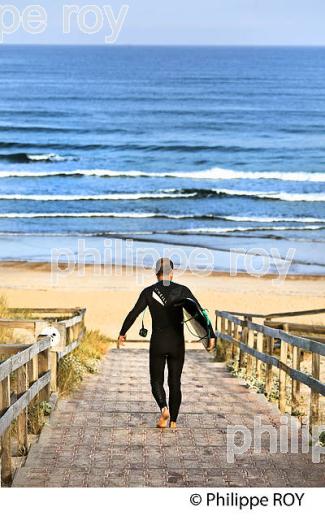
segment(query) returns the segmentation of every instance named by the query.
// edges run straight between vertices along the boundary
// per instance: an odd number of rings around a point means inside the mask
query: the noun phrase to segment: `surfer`
[[[150,341],[149,357],[150,379],[153,395],[161,411],[161,415],[157,423],[157,427],[165,428],[169,422],[169,427],[175,429],[181,401],[181,376],[185,357],[184,320],[182,302],[189,299],[201,309],[199,304],[188,287],[173,282],[173,262],[167,258],[160,258],[156,264],[156,270],[157,282],[142,291],[135,305],[124,321],[118,339],[118,347],[124,344],[127,332],[137,318],[149,306],[152,322],[152,333]],[[209,348],[213,349],[214,341],[214,333],[212,327],[205,320],[202,324],[207,332],[209,338]],[[164,373],[166,361],[168,369],[169,406],[168,408],[164,386]],[[142,328],[139,335],[145,336],[147,332],[142,321]]]

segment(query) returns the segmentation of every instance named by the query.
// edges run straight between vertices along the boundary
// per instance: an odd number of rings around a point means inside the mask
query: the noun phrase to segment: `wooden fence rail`
[[[273,384],[273,372],[272,367],[276,367],[279,371],[279,390],[278,405],[282,414],[288,410],[287,397],[287,377],[291,378],[291,413],[295,414],[299,413],[300,383],[310,388],[309,424],[310,428],[319,423],[320,415],[320,409],[319,402],[320,396],[325,396],[325,384],[320,381],[320,357],[325,355],[325,344],[309,339],[296,336],[288,333],[284,324],[284,331],[252,321],[252,316],[240,317],[231,313],[223,311],[216,311],[216,336],[220,340],[218,346],[226,361],[233,360],[236,368],[246,370],[246,376],[255,378],[265,384],[265,394],[270,397]],[[312,356],[312,369],[310,374],[300,371],[301,352],[310,352]],[[273,353],[277,342],[280,348],[279,358]]]
[[[307,316],[319,314],[325,314],[325,308],[320,308],[316,309],[310,309],[299,311],[293,311],[277,313],[261,314],[245,313],[245,316],[250,318],[259,317],[267,319],[270,319],[284,317],[288,317]],[[243,316],[243,312],[232,311],[228,311],[229,314],[236,316]]]
[[[33,330],[35,342],[30,345],[0,345],[0,354],[7,356],[5,360],[0,363],[0,430],[1,452],[0,462],[1,468],[1,481],[8,484],[12,479],[13,474],[12,459],[12,424],[16,419],[15,432],[17,443],[17,452],[21,455],[26,454],[29,448],[27,421],[28,421],[28,408],[37,404],[48,401],[51,393],[57,391],[57,369],[59,360],[78,347],[84,335],[85,328],[84,323],[85,309],[34,309],[30,312],[26,309],[29,315],[28,319],[0,319],[0,327],[2,327]],[[51,338],[40,334],[48,325],[53,325],[60,333],[60,342],[54,348],[51,344]],[[31,314],[35,314],[36,318],[30,318]],[[65,319],[58,319],[65,314]]]
[[[263,319],[263,324],[272,328],[278,328],[283,329],[285,325],[292,334],[312,339],[321,343],[325,343],[325,325],[316,324],[298,323],[295,321],[290,320],[290,318],[305,317],[315,317],[321,315],[325,315],[325,308],[319,308],[317,309],[311,309],[299,311],[294,311],[277,313],[263,314],[257,314],[245,313],[245,319],[252,321],[258,321],[260,318]],[[228,311],[228,313],[234,316],[243,316],[243,313],[237,312],[232,312]]]

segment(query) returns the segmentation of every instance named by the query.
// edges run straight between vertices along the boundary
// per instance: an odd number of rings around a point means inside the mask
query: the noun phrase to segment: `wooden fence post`
[[[229,362],[232,358],[232,356],[233,342],[227,342],[226,347],[226,362]],[[229,319],[228,321],[227,328],[227,334],[230,336],[232,336],[232,323]]]
[[[217,336],[217,333],[220,332],[221,322],[221,320],[218,314],[218,311],[216,311],[215,316],[215,327],[216,339],[214,355],[214,359],[217,359],[218,357],[218,348],[220,345],[220,341]],[[119,348],[119,347],[120,346],[116,347]]]
[[[75,328],[75,332],[76,336],[75,335],[75,340],[78,340],[81,328],[81,324],[80,322],[76,324]]]
[[[238,359],[239,349],[237,343],[234,341],[232,345],[232,358],[234,362],[234,365],[237,369],[238,363]],[[234,324],[233,334],[234,340],[238,340],[239,338],[238,329],[238,325],[239,324],[235,323]]]
[[[291,391],[291,403],[292,411],[291,409],[292,414],[296,414],[300,411],[299,407],[300,403],[300,382],[292,378]],[[300,369],[300,348],[292,345],[292,368],[299,371]]]
[[[224,341],[224,360],[226,361],[227,356],[227,352],[229,344],[229,342],[228,341]],[[226,319],[224,320],[223,333],[226,334],[227,334],[228,330],[228,319]]]
[[[51,379],[51,383],[50,388],[52,392],[56,392],[57,390],[57,373],[58,357],[57,352],[53,351],[50,351],[50,359]]]
[[[263,348],[264,338],[263,333],[257,332],[257,351],[261,353],[263,353]],[[257,359],[256,372],[257,379],[262,380],[262,361],[258,360]]]
[[[255,358],[249,354],[248,353],[247,364],[247,376],[250,377],[255,376],[254,371],[254,362]],[[247,344],[250,348],[254,349],[255,338],[254,331],[255,330],[249,329],[248,330],[248,335]]]
[[[221,339],[219,343],[219,347],[218,352],[217,351],[219,361],[224,361],[225,359],[225,351],[226,353],[225,346],[225,340],[223,339]],[[226,328],[226,322],[225,318],[222,317],[221,320],[221,333],[225,334]]]
[[[38,359],[38,355],[35,355],[29,362],[27,366],[29,383],[30,385],[34,383],[38,379],[39,375]],[[39,395],[38,393],[30,403],[29,405],[29,409],[30,409],[36,406],[39,401]],[[41,428],[41,424],[40,413],[38,409],[35,409],[35,416],[37,412],[37,414],[36,418],[37,424],[37,428]]]
[[[311,390],[310,395],[310,403],[309,424],[309,428],[311,432],[312,427],[318,424],[319,416],[319,394],[313,390]],[[315,379],[320,380],[320,354],[313,352],[312,355],[312,375]]]
[[[39,375],[41,376],[45,373],[50,370],[50,351],[49,346],[47,349],[43,351],[38,354],[38,361]],[[48,401],[50,396],[50,384],[47,384],[39,393],[39,399],[41,402],[44,401]]]
[[[279,408],[281,413],[285,413],[286,409],[286,389],[287,375],[285,371],[280,368],[279,373]],[[287,343],[281,339],[280,352],[280,360],[282,364],[287,364],[288,350],[288,343]],[[286,332],[287,328],[285,323],[283,327]]]
[[[27,418],[27,408],[25,408],[20,414],[17,419],[17,432],[18,450],[19,454],[24,455],[28,452],[28,441]],[[28,366],[24,365],[17,370],[17,391],[18,397],[26,392],[28,386],[27,371],[27,367]]]
[[[266,364],[265,373],[265,392],[267,397],[269,398],[272,391],[273,381],[273,373],[272,364]],[[270,336],[266,336],[266,353],[271,356],[273,355],[274,342],[274,338]]]
[[[220,332],[221,330],[221,318],[217,313],[216,315],[216,331]]]
[[[245,320],[242,327],[241,334],[241,342],[245,344],[247,344],[248,332],[247,324],[247,320]],[[245,364],[245,362],[247,358],[247,354],[240,350],[239,359],[239,368],[243,368]]]
[[[5,483],[10,483],[12,479],[12,472],[11,449],[11,432],[9,426],[1,438],[1,480]],[[1,382],[1,400],[0,404],[2,415],[10,406],[10,375]]]
[[[30,384],[34,383],[38,378],[38,356],[36,355],[30,360],[27,366],[28,372],[28,379]]]
[[[69,338],[69,329],[67,329],[64,323],[56,323],[55,326],[58,330],[60,334],[60,343],[59,347],[62,352],[69,343],[70,343]]]

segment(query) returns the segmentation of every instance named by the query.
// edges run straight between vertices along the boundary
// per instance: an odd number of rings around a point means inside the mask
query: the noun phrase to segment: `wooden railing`
[[[257,322],[257,317],[254,322],[251,315],[243,318],[225,311],[216,311],[216,325],[217,347],[220,356],[228,362],[232,360],[237,370],[242,369],[247,378],[254,378],[265,384],[265,396],[270,397],[272,390],[274,374],[273,373],[273,366],[279,370],[279,385],[278,406],[282,414],[288,411],[287,396],[287,377],[292,381],[290,390],[291,396],[289,410],[292,414],[296,415],[300,413],[300,383],[310,388],[310,402],[308,414],[310,428],[319,423],[320,419],[320,396],[325,396],[325,385],[320,380],[320,357],[325,355],[325,344],[317,341],[296,336],[288,333],[284,324],[284,330],[273,328]],[[311,375],[300,370],[301,352],[311,352]],[[280,349],[279,357],[274,354],[276,343]]]
[[[245,314],[245,318],[254,321],[259,320],[260,318],[264,320],[263,324],[272,328],[276,328],[283,329],[285,325],[289,332],[295,335],[309,338],[322,343],[325,343],[325,326],[319,324],[301,323],[297,323],[297,321],[290,321],[292,318],[305,317],[307,316],[313,318],[322,314],[325,316],[325,308],[319,308],[317,309],[311,309],[299,311],[293,311],[277,313],[263,314]],[[243,316],[243,313],[235,312],[228,312],[235,316]]]
[[[8,482],[12,479],[11,440],[11,425],[16,418],[17,420],[17,433],[18,453],[23,454],[28,451],[27,418],[27,406],[35,399],[40,402],[48,400],[50,395],[50,382],[51,378],[50,361],[50,338],[46,337],[27,348],[9,358],[0,365],[0,411],[1,415],[0,422],[1,452],[1,478],[4,483]],[[16,399],[12,404],[11,393],[11,377],[15,375],[16,383]]]
[[[57,392],[57,370],[59,360],[79,346],[85,331],[84,321],[85,309],[22,309],[28,313],[28,319],[0,319],[0,326],[12,329],[26,329],[33,332],[35,342],[31,345],[7,344],[0,345],[0,354],[8,358],[0,363],[0,403],[1,477],[2,483],[9,483],[12,479],[13,472],[12,461],[12,424],[16,419],[15,432],[17,443],[17,453],[23,455],[27,453],[29,447],[27,423],[28,419],[28,408],[39,403],[48,401],[52,392]],[[60,331],[60,342],[55,347],[51,346],[51,337],[41,335],[42,330],[51,325]]]

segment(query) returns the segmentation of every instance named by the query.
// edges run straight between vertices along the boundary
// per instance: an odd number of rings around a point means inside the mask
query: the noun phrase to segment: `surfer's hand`
[[[209,340],[208,347],[208,351],[211,352],[214,350],[216,342],[215,338],[210,338]]]
[[[121,334],[118,338],[117,343],[117,348],[120,348],[122,345],[123,347],[126,340],[126,336],[121,336]]]

